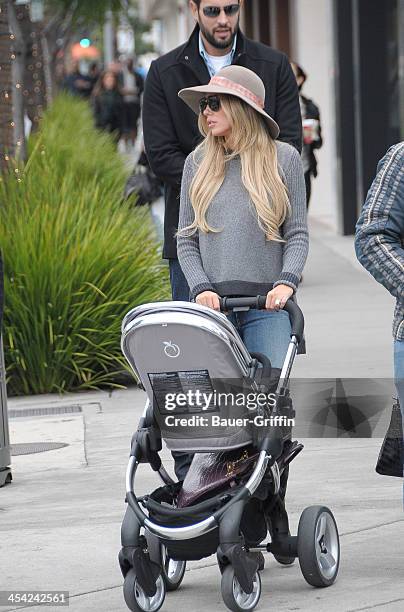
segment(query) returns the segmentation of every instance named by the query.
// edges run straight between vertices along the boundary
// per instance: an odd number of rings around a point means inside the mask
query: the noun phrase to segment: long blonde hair
[[[194,151],[193,158],[198,168],[191,182],[189,194],[195,215],[193,223],[179,231],[178,235],[193,235],[198,229],[205,233],[221,231],[209,226],[206,220],[207,210],[214,196],[224,181],[227,162],[239,155],[241,162],[241,179],[256,209],[258,223],[268,240],[283,241],[279,229],[290,212],[290,204],[287,190],[278,172],[276,143],[270,135],[261,116],[250,106],[235,96],[220,95],[221,105],[231,124],[231,135],[226,141],[223,136],[216,137],[208,130],[206,117],[200,112],[198,123],[199,130],[205,138]]]

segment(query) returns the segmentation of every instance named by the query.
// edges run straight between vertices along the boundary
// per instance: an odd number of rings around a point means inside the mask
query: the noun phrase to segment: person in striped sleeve
[[[395,380],[404,421],[404,141],[391,147],[378,164],[377,173],[368,193],[356,227],[355,247],[358,260],[372,275],[379,282],[396,298],[396,305],[393,326]]]

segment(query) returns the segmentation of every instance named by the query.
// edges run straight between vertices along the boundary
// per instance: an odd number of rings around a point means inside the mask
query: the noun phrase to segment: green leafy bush
[[[0,186],[0,244],[3,251],[5,274],[5,315],[3,332],[9,393],[15,395],[67,391],[117,385],[127,365],[120,351],[120,326],[123,316],[130,308],[142,303],[169,298],[167,269],[163,264],[148,207],[135,208],[121,199],[122,192],[127,173],[110,137],[94,129],[90,110],[86,103],[61,96],[44,116],[40,132],[31,139],[29,157],[25,167],[16,167],[13,176],[3,176]]]

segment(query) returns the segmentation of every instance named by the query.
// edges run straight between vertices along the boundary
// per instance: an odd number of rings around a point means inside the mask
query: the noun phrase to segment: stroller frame
[[[131,610],[158,610],[164,599],[160,602],[159,577],[162,571],[166,589],[173,590],[178,587],[171,585],[162,563],[162,551],[175,550],[170,558],[182,564],[184,559],[197,557],[184,555],[186,543],[193,544],[214,535],[209,554],[202,554],[199,559],[216,552],[222,575],[222,593],[225,602],[231,610],[252,610],[258,601],[261,589],[259,574],[259,559],[250,552],[264,551],[273,553],[280,563],[290,564],[298,555],[300,559],[298,536],[290,536],[288,516],[283,502],[281,478],[284,473],[287,477],[289,463],[304,447],[296,442],[285,445],[274,428],[267,431],[258,446],[259,454],[252,472],[245,484],[240,484],[231,491],[221,492],[203,501],[187,507],[177,508],[158,503],[149,496],[136,497],[134,481],[139,463],[148,462],[159,475],[164,485],[172,488],[175,484],[160,460],[161,439],[153,414],[151,402],[148,398],[138,429],[133,437],[126,475],[126,500],[128,504],[121,530],[122,548],[119,555],[120,568],[125,579],[124,590],[125,600]],[[272,494],[268,506],[272,542],[249,547],[240,532],[240,524],[246,504],[254,495],[265,476],[272,481]],[[304,322],[302,313],[294,302],[288,301],[285,307],[291,318],[292,330],[287,352],[276,388],[277,402],[271,414],[294,415],[289,396],[289,377],[303,332]],[[175,313],[180,305],[185,312],[205,314],[208,326],[210,319],[217,317],[215,311],[190,303],[172,302],[164,304],[164,311]],[[222,309],[245,310],[249,307],[262,307],[264,298],[222,298]],[[136,309],[138,319],[130,321],[132,311],[125,317],[122,328],[130,329],[135,325],[142,325],[142,315],[147,315],[157,305],[145,305]],[[156,606],[142,609],[133,593],[139,588]],[[188,524],[177,526],[166,525],[151,518],[150,513],[159,514],[167,523],[180,516]],[[337,531],[338,550],[335,574],[314,586],[329,586],[335,579],[339,563],[339,542]],[[237,603],[234,592],[229,594],[236,583],[245,597]],[[254,377],[258,364],[254,358],[250,373],[254,388],[259,389]],[[335,521],[328,508],[312,506],[329,513],[336,531]],[[240,351],[247,352],[240,338]],[[304,573],[305,579],[310,581],[309,571]],[[122,349],[125,355],[125,343],[123,338]],[[184,323],[184,312],[179,322]],[[139,534],[143,527],[146,535]],[[231,573],[230,581],[224,577]],[[131,363],[136,375],[141,377]],[[240,601],[247,602],[245,608]],[[220,322],[225,324],[221,315]]]

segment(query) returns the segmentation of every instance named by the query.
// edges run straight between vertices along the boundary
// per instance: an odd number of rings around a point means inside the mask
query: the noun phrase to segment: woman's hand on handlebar
[[[265,308],[268,310],[277,310],[282,309],[287,301],[293,294],[293,289],[286,285],[281,284],[277,286],[273,289],[269,291],[267,295]]]
[[[215,292],[209,291],[204,291],[196,296],[195,301],[197,304],[206,306],[219,311],[220,307],[219,296]]]

